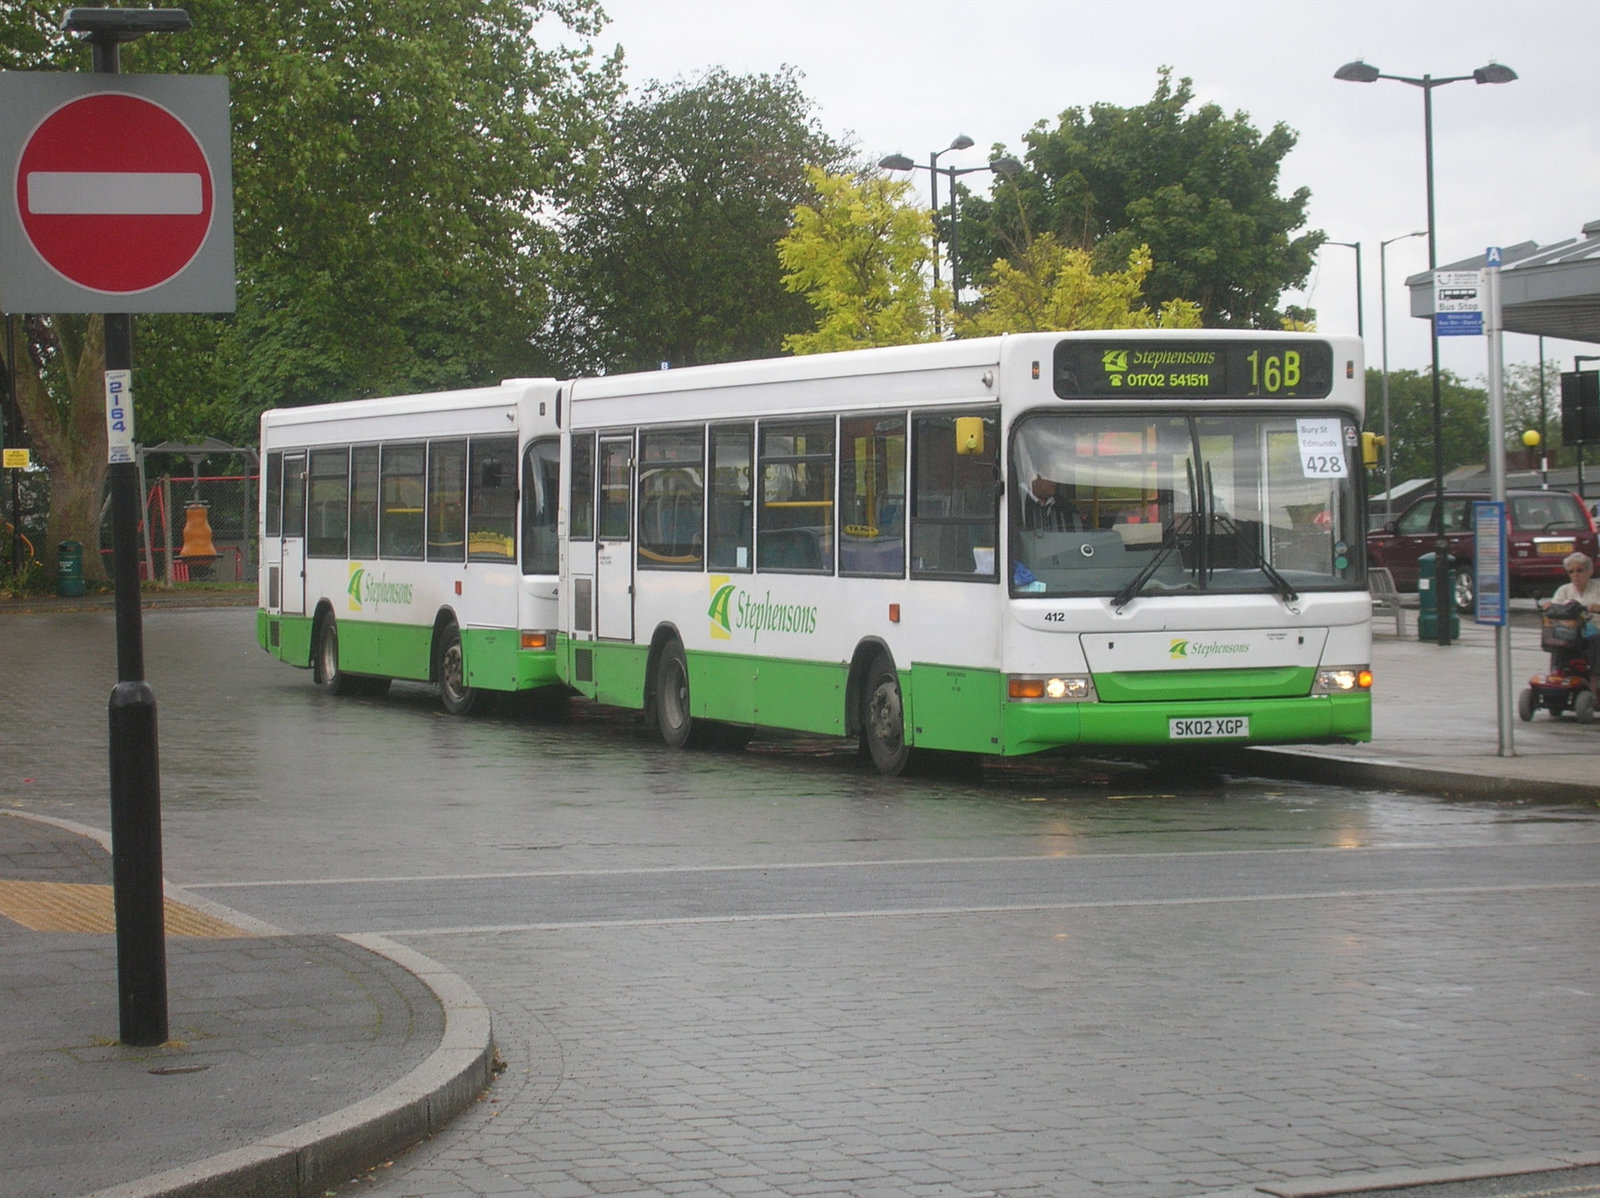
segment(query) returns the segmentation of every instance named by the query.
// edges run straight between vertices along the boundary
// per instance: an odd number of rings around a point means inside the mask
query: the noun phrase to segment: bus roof
[[[370,398],[299,407],[269,409],[261,415],[262,448],[288,444],[315,444],[491,432],[513,433],[535,413],[545,417],[551,431],[555,429],[554,398],[561,384],[552,379],[516,379],[494,386],[400,396]]]
[[[1028,357],[1043,361],[1062,340],[1159,342],[1175,345],[1192,342],[1316,340],[1329,344],[1354,367],[1359,358],[1359,340],[1353,337],[1251,330],[1173,330],[1133,329],[1011,334],[995,337],[749,361],[580,379],[571,383],[570,395],[573,428],[598,428],[642,421],[722,419],[795,411],[845,411],[864,408],[994,402],[998,399],[996,368],[1006,361],[1025,369]],[[855,383],[871,378],[870,393]]]

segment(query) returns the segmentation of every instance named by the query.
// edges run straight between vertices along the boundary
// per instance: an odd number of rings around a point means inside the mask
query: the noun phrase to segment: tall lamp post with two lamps
[[[941,174],[948,176],[951,209],[949,247],[953,310],[959,304],[959,285],[957,243],[958,218],[956,181],[959,176],[985,171],[1007,176],[1015,175],[1023,169],[1019,160],[1006,156],[998,157],[981,166],[965,167],[939,167],[938,160],[945,152],[970,148],[975,144],[971,138],[962,133],[944,150],[931,153],[926,167],[901,154],[888,155],[878,161],[878,168],[891,171],[929,170],[930,176],[931,205],[934,216],[933,241],[933,280],[936,290],[939,283],[939,194],[938,179]],[[935,331],[943,336],[935,311]]]
[[[1360,60],[1343,64],[1333,75],[1336,80],[1369,84],[1380,79],[1400,82],[1422,89],[1424,100],[1425,152],[1428,254],[1430,272],[1437,269],[1432,117],[1432,93],[1437,87],[1470,80],[1480,84],[1502,84],[1517,80],[1517,73],[1505,65],[1491,62],[1467,75],[1436,77],[1427,74],[1417,77],[1383,74],[1379,68]],[[1448,546],[1442,523],[1444,501],[1441,397],[1437,317],[1430,321],[1435,502],[1434,521],[1436,534],[1435,565],[1438,572],[1434,587],[1439,645],[1451,644],[1450,606],[1454,599],[1445,583],[1447,576]]]

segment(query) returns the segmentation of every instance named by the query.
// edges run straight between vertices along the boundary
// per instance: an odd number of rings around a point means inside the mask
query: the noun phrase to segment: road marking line
[[[709,924],[732,924],[973,915],[1140,908],[1162,908],[1240,904],[1512,894],[1600,888],[1600,881],[1588,882],[1367,891],[1334,891],[1282,894],[1135,900],[1095,900],[1060,902],[818,912],[788,912],[747,915],[719,915],[539,922],[430,928],[385,929],[376,934],[392,937],[489,934],[541,931],[660,927]]]
[[[1083,852],[989,856],[865,859],[789,862],[501,871],[446,874],[347,876],[322,878],[189,882],[183,888],[188,891],[392,884],[424,884],[497,880],[765,872],[896,867],[1152,860],[1300,855],[1345,855],[1355,852],[1443,852],[1563,849],[1600,843],[1600,840],[1574,840],[1553,844],[1494,845],[1404,844],[1376,846],[1183,851],[1144,853],[1099,853]]]

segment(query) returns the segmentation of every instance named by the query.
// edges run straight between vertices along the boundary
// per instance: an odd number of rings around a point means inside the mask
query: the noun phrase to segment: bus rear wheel
[[[904,710],[898,674],[887,654],[880,652],[873,658],[866,675],[860,737],[878,772],[888,776],[897,776],[903,773],[910,759],[911,750],[905,739]]]
[[[465,681],[464,660],[459,627],[452,621],[441,631],[437,651],[436,674],[441,702],[449,714],[460,716],[468,715],[476,708],[480,695],[478,689],[468,686]]]
[[[654,681],[654,705],[658,728],[665,743],[671,748],[686,748],[697,741],[697,723],[691,713],[689,686],[686,658],[681,642],[673,639],[663,647],[657,662]]]

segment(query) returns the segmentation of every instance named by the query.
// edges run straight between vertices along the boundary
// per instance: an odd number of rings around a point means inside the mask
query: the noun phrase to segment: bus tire
[[[470,714],[479,704],[480,691],[465,683],[464,659],[459,626],[452,620],[442,628],[438,638],[436,656],[436,676],[442,705],[451,715],[462,716]]]
[[[911,750],[905,738],[904,708],[898,674],[890,657],[881,651],[874,655],[865,676],[861,724],[862,743],[878,771],[887,776],[898,776],[904,772],[910,760]]]
[[[697,723],[691,713],[689,682],[685,652],[680,641],[674,638],[663,645],[656,666],[653,690],[653,702],[658,728],[664,742],[671,748],[689,747],[699,741]]]
[[[337,626],[335,617],[326,611],[316,621],[313,642],[313,675],[315,684],[329,694],[338,695],[349,695],[355,690],[351,676],[340,670]]]

